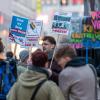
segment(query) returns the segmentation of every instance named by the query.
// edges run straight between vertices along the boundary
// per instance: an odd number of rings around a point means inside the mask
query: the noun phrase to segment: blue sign
[[[15,16],[12,17],[11,30],[11,34],[18,36],[25,37],[26,32],[28,23],[28,19],[27,18],[23,18]]]
[[[83,39],[83,46],[86,47],[93,48],[100,47],[100,41],[98,40],[94,40],[94,41],[91,39]]]
[[[25,39],[27,28],[28,23],[29,19],[16,16],[13,16],[12,19],[12,21],[10,29],[10,34],[12,34],[8,36],[11,38],[13,37],[14,38],[14,42],[19,43],[17,44],[23,45],[25,43]]]

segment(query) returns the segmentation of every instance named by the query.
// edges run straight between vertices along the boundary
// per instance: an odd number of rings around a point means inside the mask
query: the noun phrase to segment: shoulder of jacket
[[[17,65],[17,68],[20,69],[21,68],[22,69],[26,69],[25,66],[21,65]]]
[[[73,74],[74,76],[75,74],[75,78],[77,74],[78,76],[78,73],[77,68],[70,67],[68,68],[63,69],[59,75],[59,78],[63,78],[62,77],[69,79],[74,78]]]
[[[49,89],[52,87],[56,87],[57,86],[56,83],[52,82],[54,81],[48,80],[44,83],[44,87],[48,88]]]

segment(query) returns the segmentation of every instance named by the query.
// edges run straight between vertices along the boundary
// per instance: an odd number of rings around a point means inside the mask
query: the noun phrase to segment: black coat
[[[54,59],[51,66],[52,73],[52,77],[51,75],[50,80],[54,81],[58,86],[58,82],[59,74],[62,70],[61,66],[57,64],[57,63]],[[49,64],[50,66],[51,61],[50,59]]]

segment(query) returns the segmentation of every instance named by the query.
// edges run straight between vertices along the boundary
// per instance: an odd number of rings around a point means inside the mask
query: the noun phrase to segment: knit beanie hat
[[[21,61],[24,62],[29,56],[29,52],[26,50],[24,50],[20,52],[19,56]]]

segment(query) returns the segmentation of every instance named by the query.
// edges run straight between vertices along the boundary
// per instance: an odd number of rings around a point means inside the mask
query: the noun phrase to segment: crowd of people
[[[28,50],[24,50],[20,52],[19,56],[20,60],[19,61],[14,58],[12,52],[7,52],[5,58],[4,51],[4,46],[2,42],[2,39],[0,39],[0,100],[97,100],[97,78],[96,71],[94,67],[91,63],[86,64],[86,61],[84,57],[78,57],[75,49],[68,45],[58,48],[57,49],[54,56],[54,52],[56,47],[56,40],[51,36],[44,36],[42,45],[42,49],[40,49],[40,48],[33,52],[30,55]],[[8,91],[5,84],[3,83],[8,83],[7,86],[9,86]],[[14,76],[15,77],[10,77],[10,76]],[[3,90],[7,90],[6,92]],[[9,83],[13,82],[12,83],[12,84]]]

